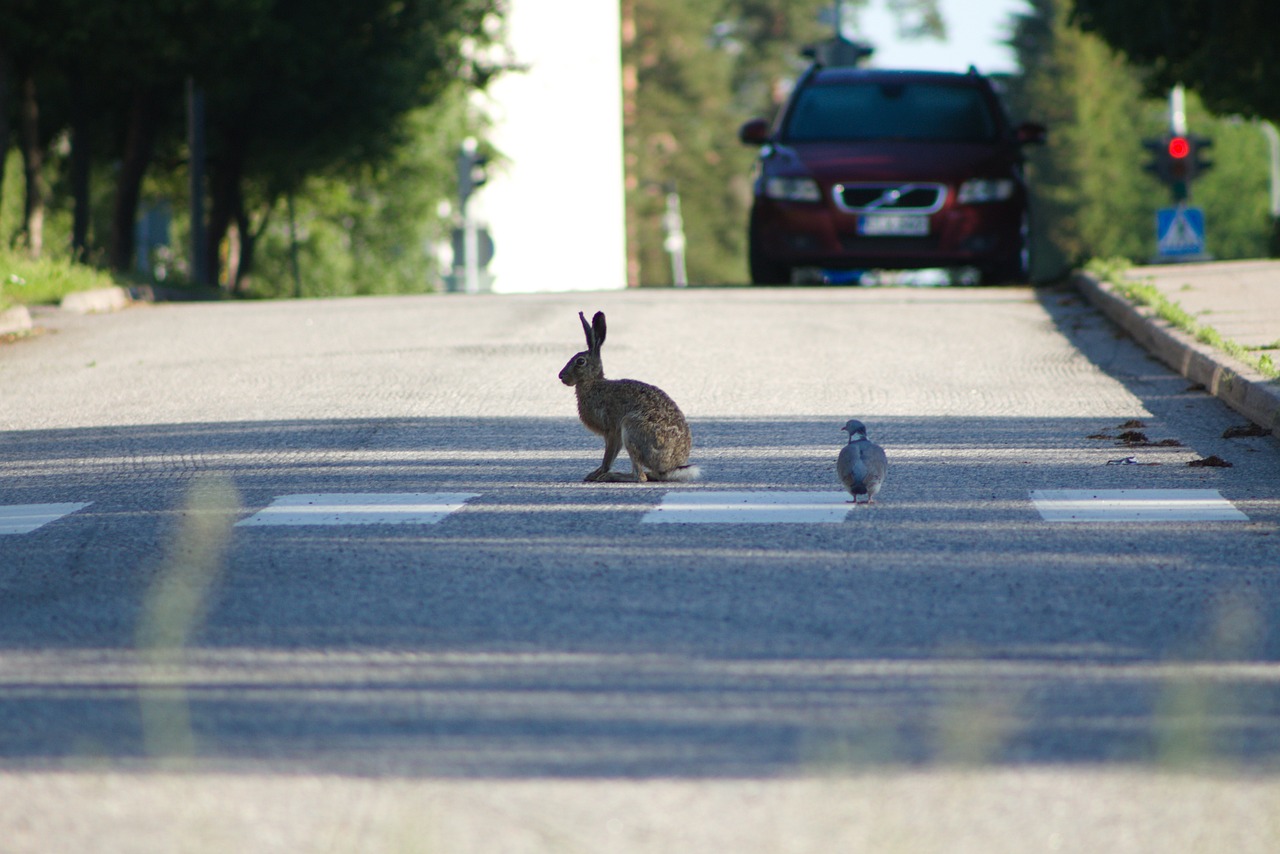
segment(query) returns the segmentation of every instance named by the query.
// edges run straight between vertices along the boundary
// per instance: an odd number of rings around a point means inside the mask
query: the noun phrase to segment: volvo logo
[[[848,213],[895,212],[917,214],[927,214],[935,212],[943,206],[947,195],[946,186],[940,183],[920,183],[886,184],[859,183],[855,184],[834,184],[833,197],[838,209]]]
[[[869,209],[877,209],[889,205],[894,205],[900,200],[903,194],[903,189],[898,188],[894,188],[885,191],[880,197],[870,204],[866,206]],[[907,190],[911,186],[907,185]]]

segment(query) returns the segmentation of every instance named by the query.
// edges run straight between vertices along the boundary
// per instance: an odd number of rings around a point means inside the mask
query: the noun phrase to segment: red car
[[[1029,216],[1021,146],[1045,140],[1045,128],[1030,122],[1013,128],[990,81],[975,71],[957,73],[814,66],[800,79],[773,127],[761,118],[745,123],[738,134],[743,143],[761,146],[749,231],[749,262],[753,284],[784,284],[799,280],[841,281],[872,269],[919,269],[976,270],[984,283],[1026,282],[1029,270]]]

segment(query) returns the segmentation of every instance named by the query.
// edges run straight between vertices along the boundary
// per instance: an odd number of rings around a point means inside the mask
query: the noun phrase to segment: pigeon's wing
[[[856,451],[853,444],[846,444],[839,453],[836,464],[836,469],[839,477],[846,489],[852,492],[854,485],[854,464]]]
[[[869,492],[872,496],[879,490],[887,472],[887,458],[883,448],[872,442],[868,441],[862,443],[861,456],[865,472],[863,479]]]

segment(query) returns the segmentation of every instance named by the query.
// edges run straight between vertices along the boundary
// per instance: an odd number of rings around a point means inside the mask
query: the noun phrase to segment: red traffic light
[[[1168,144],[1168,152],[1170,157],[1177,159],[1181,159],[1187,157],[1190,152],[1190,145],[1186,137],[1178,136],[1174,136],[1169,139]]]

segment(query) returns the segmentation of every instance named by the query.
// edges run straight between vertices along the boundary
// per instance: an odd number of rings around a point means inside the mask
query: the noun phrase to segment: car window
[[[975,87],[916,83],[868,83],[812,85],[801,90],[787,120],[784,137],[788,142],[815,142],[901,140],[968,142],[993,142],[996,138],[997,126],[989,104]]]

